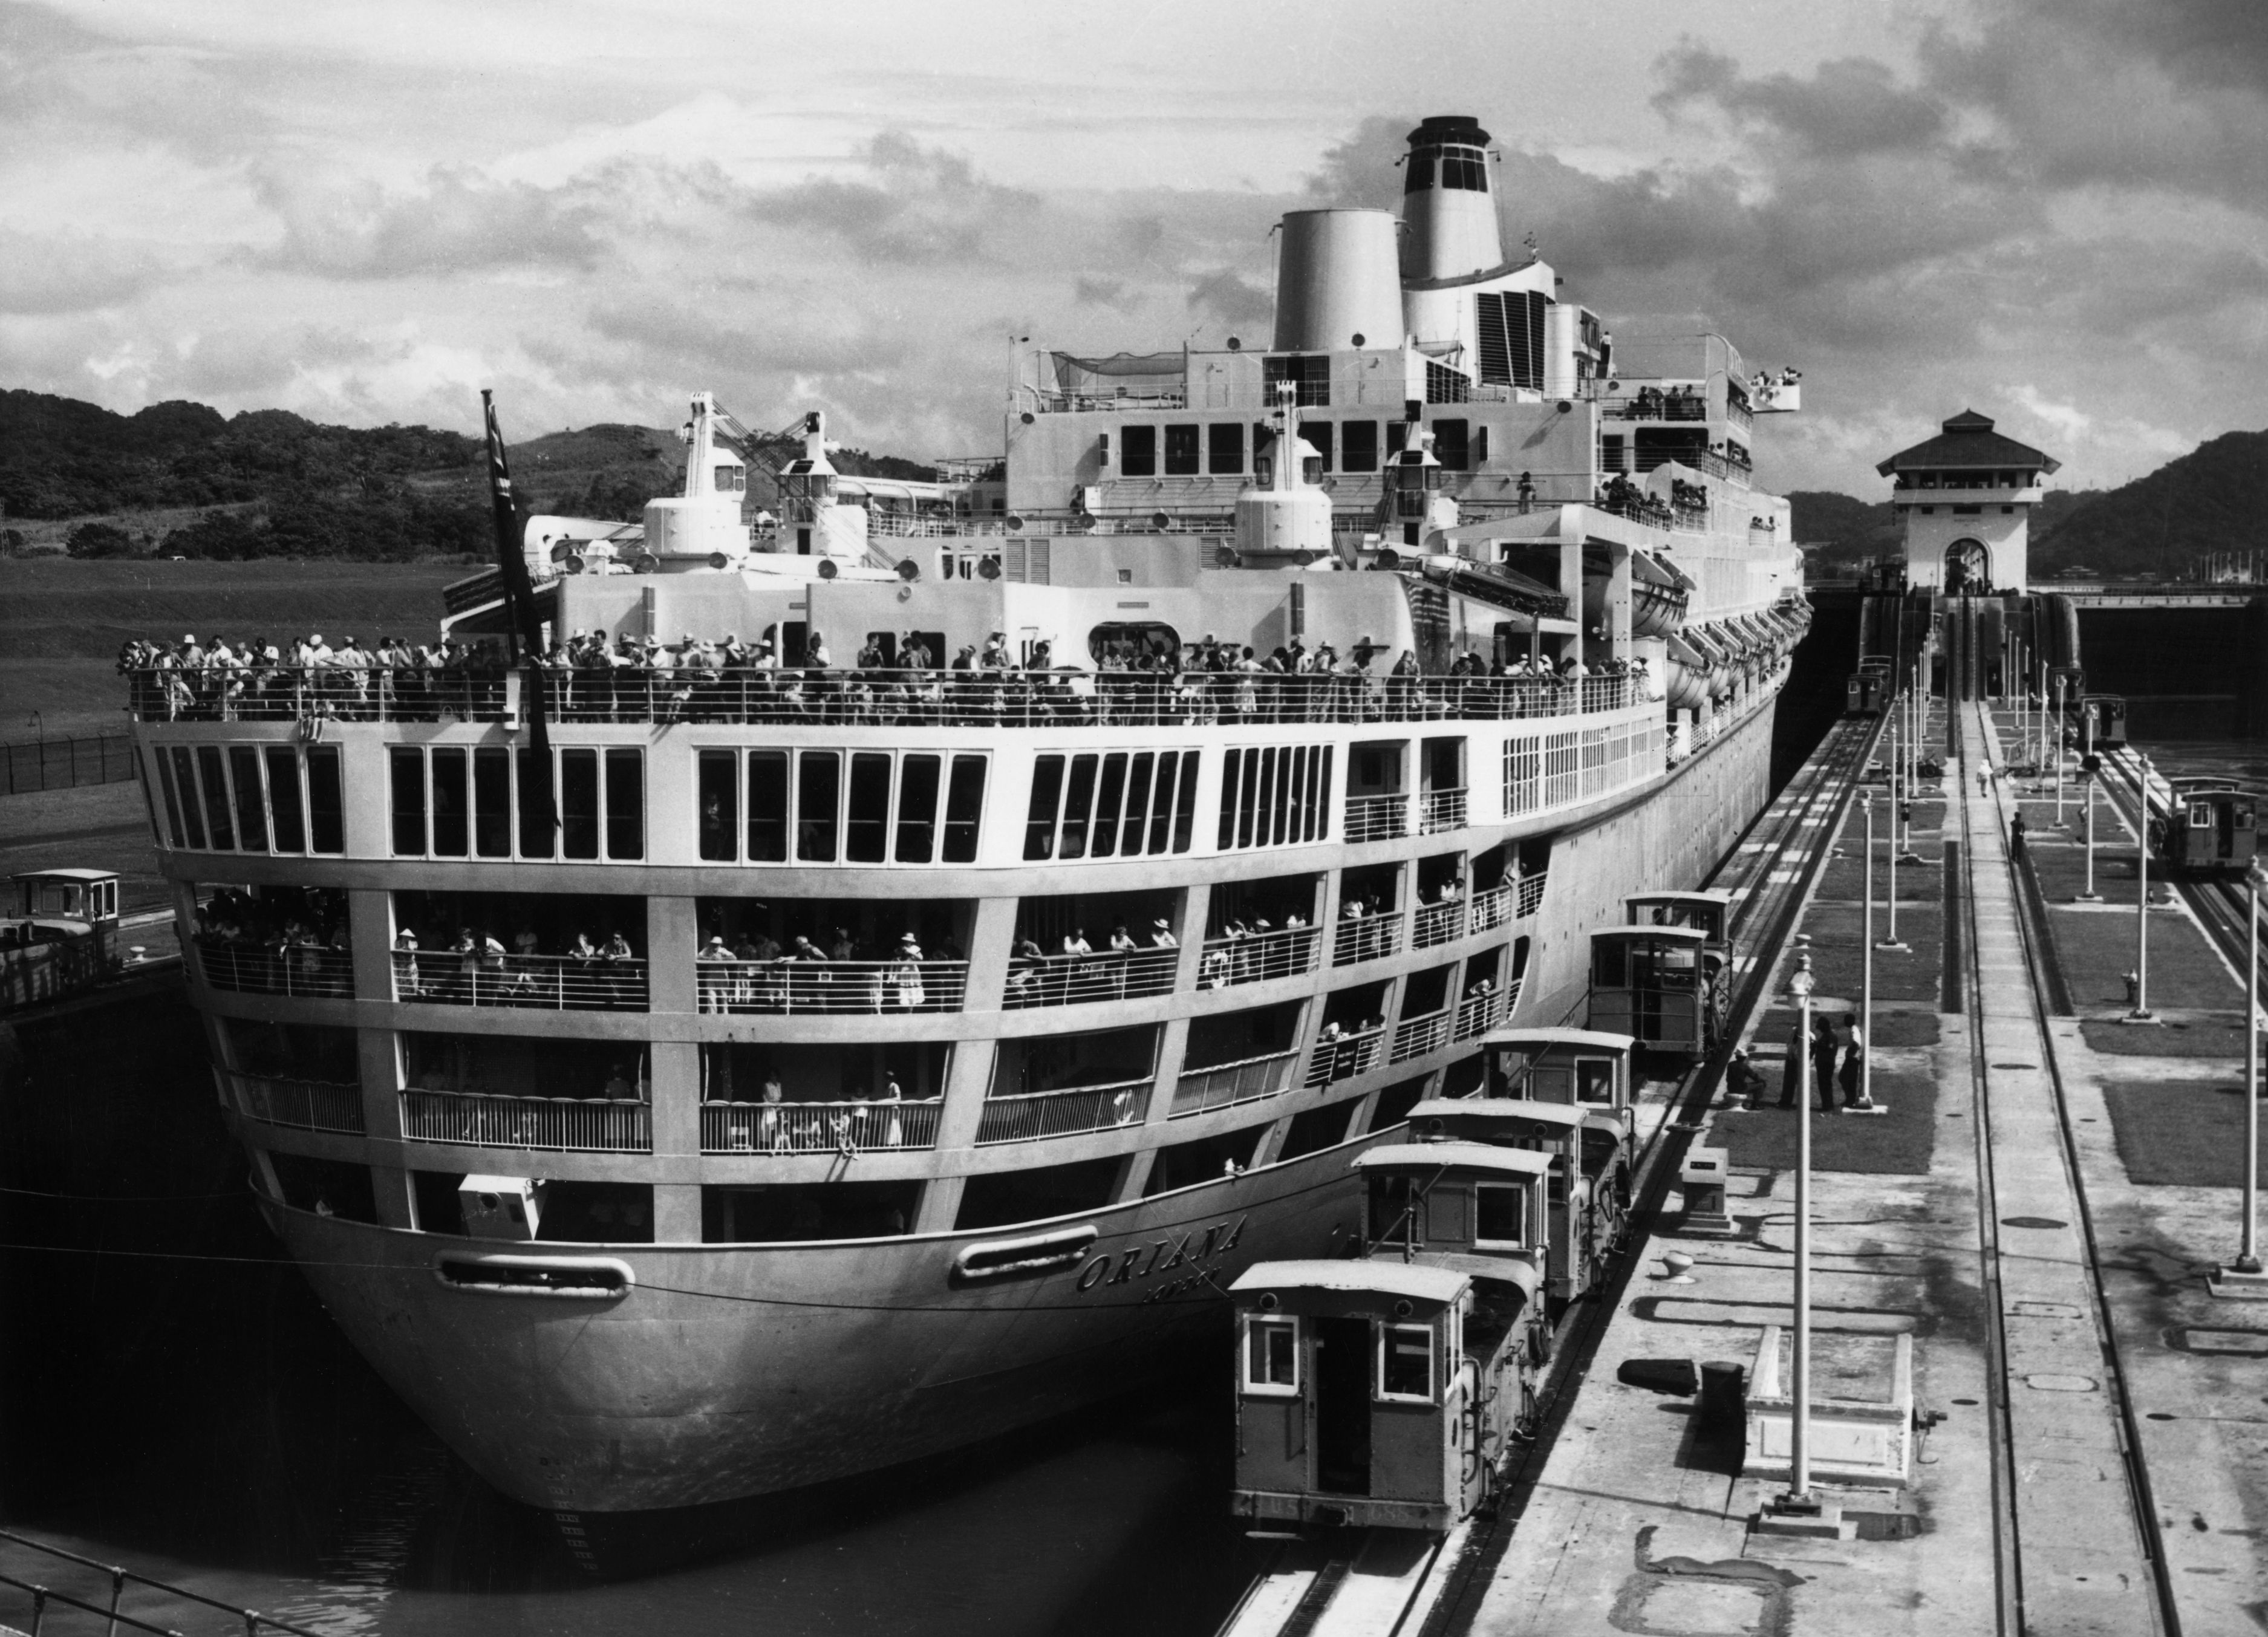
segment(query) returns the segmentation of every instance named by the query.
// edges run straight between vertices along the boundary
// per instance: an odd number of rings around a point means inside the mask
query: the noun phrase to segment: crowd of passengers
[[[744,933],[735,943],[711,933],[696,952],[700,1009],[711,1012],[742,1010],[883,1011],[930,1009],[952,1002],[939,984],[951,984],[967,958],[964,951],[948,934],[932,952],[924,950],[916,932],[902,932],[893,945],[879,939],[860,941],[839,925],[829,933],[791,932],[784,943],[761,930]]]
[[[549,949],[533,927],[523,923],[512,936],[509,946],[492,929],[460,922],[453,934],[444,927],[424,936],[406,923],[397,930],[392,954],[397,999],[458,1004],[554,1006],[563,1001],[578,1005],[636,1007],[644,1001],[644,964],[620,929],[596,939],[588,929],[578,929],[562,949]]]
[[[237,985],[350,994],[351,978],[349,921],[343,895],[314,889],[274,898],[257,897],[235,887],[222,887],[197,908],[194,940],[210,966],[232,966]]]
[[[822,633],[810,633],[800,655],[782,656],[770,635],[746,644],[733,633],[714,642],[687,633],[681,642],[578,630],[541,659],[555,713],[569,720],[795,721],[1026,724],[1051,721],[1184,724],[1242,721],[1379,720],[1412,716],[1550,715],[1575,708],[1587,678],[1635,679],[1631,695],[1643,695],[1646,661],[1521,655],[1493,664],[1469,650],[1449,664],[1447,677],[1494,686],[1445,691],[1410,650],[1395,652],[1361,638],[1343,656],[1331,644],[1293,641],[1266,653],[1209,635],[1193,643],[1106,639],[1092,669],[1057,664],[1051,642],[1041,640],[1020,662],[1000,631],[946,659],[913,631],[886,650],[883,633],[871,634],[850,666],[838,665]],[[281,646],[265,637],[186,636],[175,646],[132,640],[119,656],[144,719],[466,719],[501,708],[502,653],[448,640],[422,645],[388,635],[366,647],[350,635],[334,647],[318,632]]]

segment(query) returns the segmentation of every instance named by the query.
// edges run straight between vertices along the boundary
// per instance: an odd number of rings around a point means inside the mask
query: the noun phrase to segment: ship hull
[[[954,1259],[968,1244],[1032,1233],[1034,1226],[823,1245],[513,1245],[390,1229],[265,1204],[271,1222],[344,1332],[404,1399],[482,1476],[514,1500],[568,1513],[634,1513],[718,1503],[814,1486],[982,1442],[1140,1385],[1189,1344],[1220,1335],[1224,1288],[1252,1262],[1339,1254],[1359,1232],[1359,1200],[1348,1164],[1372,1137],[1195,1187],[1064,1220],[1094,1226],[1096,1239],[1077,1261],[1049,1274],[957,1283]],[[1768,701],[1660,784],[1555,838],[1551,881],[1515,1022],[1580,1021],[1589,928],[1619,920],[1624,893],[1700,883],[1767,802],[1774,706]],[[608,1301],[468,1292],[435,1276],[436,1258],[502,1248],[539,1256],[608,1256],[629,1266],[635,1284]]]

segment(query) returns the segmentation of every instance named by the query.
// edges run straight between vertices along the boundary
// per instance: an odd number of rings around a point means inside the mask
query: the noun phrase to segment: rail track
[[[1749,1017],[1769,999],[1765,987],[1781,946],[1792,932],[1884,728],[1883,717],[1845,718],[1833,728],[1786,788],[1762,812],[1705,885],[1734,893],[1732,990],[1726,1030],[1715,1051],[1674,1082],[1665,1116],[1646,1137],[1636,1157],[1624,1235],[1607,1276],[1589,1298],[1571,1303],[1555,1328],[1550,1359],[1539,1383],[1538,1434],[1499,1469],[1492,1494],[1470,1523],[1435,1544],[1403,1574],[1401,1605],[1381,1624],[1375,1604],[1341,1619],[1340,1598],[1354,1567],[1384,1531],[1352,1530],[1328,1546],[1301,1595],[1285,1600],[1281,1619],[1253,1619],[1255,1595],[1298,1549],[1288,1545],[1219,1628],[1225,1637],[1326,1637],[1360,1631],[1362,1637],[1434,1637],[1459,1628],[1508,1544],[1588,1371],[1608,1321],[1622,1302],[1645,1240],[1642,1225],[1657,1210]]]

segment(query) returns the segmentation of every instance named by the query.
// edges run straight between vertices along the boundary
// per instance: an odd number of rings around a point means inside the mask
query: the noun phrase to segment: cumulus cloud
[[[1189,312],[1209,315],[1229,326],[1264,326],[1271,320],[1275,305],[1271,292],[1245,280],[1232,269],[1221,268],[1197,277],[1189,286],[1186,300]]]
[[[0,313],[20,315],[72,313],[121,305],[144,294],[159,281],[165,271],[159,259],[146,247],[97,234],[33,234],[0,226]]]
[[[885,131],[868,145],[859,171],[847,177],[814,175],[791,186],[750,192],[740,206],[747,219],[763,224],[818,231],[836,237],[865,258],[890,262],[932,263],[981,260],[1001,231],[1032,215],[1041,204],[1036,195],[985,180],[966,158],[920,145],[903,133]]]
[[[596,204],[568,189],[547,189],[522,182],[495,182],[468,168],[436,167],[416,192],[392,192],[370,180],[328,181],[283,166],[269,166],[257,176],[258,195],[283,223],[283,238],[261,258],[275,268],[345,278],[381,279],[430,274],[468,273],[515,266],[589,269],[604,252]]]

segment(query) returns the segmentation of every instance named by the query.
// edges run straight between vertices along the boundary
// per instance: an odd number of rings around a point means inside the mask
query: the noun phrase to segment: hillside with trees
[[[221,561],[276,558],[392,562],[486,556],[494,549],[482,448],[478,439],[420,426],[357,429],[320,424],[283,410],[249,411],[227,418],[205,405],[174,400],[125,415],[77,400],[21,390],[0,391],[0,525],[11,552],[39,537],[63,541],[73,557],[177,556]],[[673,431],[617,422],[529,437],[507,448],[521,510],[636,522],[648,499],[682,485],[682,448]],[[833,457],[845,473],[929,479],[933,470],[914,461],[846,448]]]
[[[2115,490],[2077,494],[2058,516],[2036,520],[2031,560],[2035,575],[2050,575],[2083,567],[2111,578],[2148,573],[2169,578],[2188,573],[2194,559],[2207,552],[2268,549],[2268,521],[2263,521],[2262,499],[2268,491],[2268,430],[2224,433],[2156,470]]]

